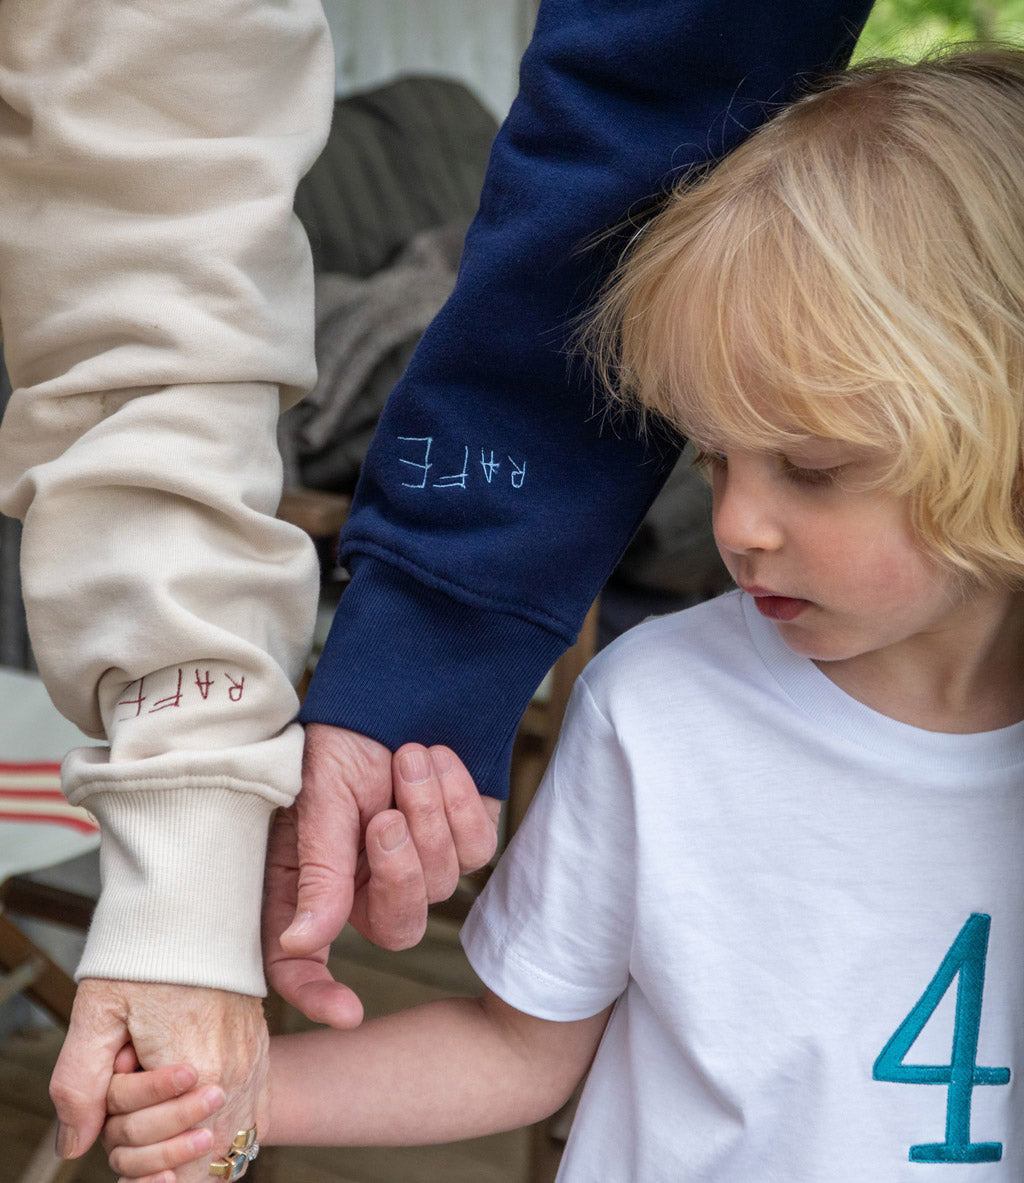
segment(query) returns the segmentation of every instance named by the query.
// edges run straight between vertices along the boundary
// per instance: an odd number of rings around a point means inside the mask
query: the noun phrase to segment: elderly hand
[[[480,796],[462,762],[446,748],[406,744],[393,757],[384,746],[359,734],[315,723],[307,727],[302,790],[292,808],[279,812],[268,853],[267,898],[264,909],[264,959],[269,980],[281,995],[313,1021],[348,1028],[362,1020],[362,1006],[350,989],[334,981],[326,967],[329,946],[348,920],[373,942],[391,949],[407,948],[423,937],[428,904],[449,898],[461,874],[484,865],[495,851],[500,802]],[[375,843],[372,877],[364,852]]]
[[[83,979],[78,988],[70,1028],[54,1072],[50,1090],[60,1123],[58,1154],[76,1159],[93,1144],[106,1118],[108,1089],[117,1063],[123,1066],[126,1045],[131,1044],[139,1064],[147,1070],[186,1063],[193,1067],[200,1085],[218,1086],[226,1100],[211,1105],[202,1127],[192,1132],[196,1161],[176,1170],[177,1183],[200,1183],[208,1179],[209,1162],[225,1155],[236,1132],[256,1125],[268,1064],[268,1038],[260,998],[193,986]],[[131,1146],[121,1146],[110,1165],[124,1177],[135,1177]],[[206,1094],[214,1100],[219,1089],[211,1087]]]

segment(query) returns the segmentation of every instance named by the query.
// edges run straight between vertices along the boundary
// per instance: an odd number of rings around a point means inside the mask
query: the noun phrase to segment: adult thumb
[[[85,1153],[98,1137],[106,1115],[106,1099],[116,1057],[128,1039],[123,1000],[116,982],[97,979],[86,979],[79,983],[68,1032],[51,1078],[50,1093],[58,1118],[57,1152],[61,1157],[76,1158]]]

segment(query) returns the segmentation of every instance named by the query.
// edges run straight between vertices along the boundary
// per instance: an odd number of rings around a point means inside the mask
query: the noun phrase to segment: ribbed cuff
[[[105,791],[88,795],[88,807],[100,821],[102,892],[75,977],[199,985],[259,996],[266,994],[260,944],[260,916],[267,832],[273,804],[259,794],[213,785],[192,784],[187,788],[135,791]]]
[[[470,603],[388,563],[362,555],[352,565],[352,574],[300,714],[300,721],[331,724],[369,736],[393,750],[405,742],[448,745],[461,757],[482,793],[503,799],[508,796],[511,747],[520,719],[537,686],[566,647],[566,639],[517,616]]]
[[[294,724],[266,741],[227,749],[172,751],[144,760],[109,763],[107,748],[78,748],[67,755],[63,769],[65,792],[71,802],[86,807],[100,822],[102,891],[76,977],[196,985],[260,996],[266,994],[259,934],[268,822],[275,807],[290,805],[301,784],[302,729]]]

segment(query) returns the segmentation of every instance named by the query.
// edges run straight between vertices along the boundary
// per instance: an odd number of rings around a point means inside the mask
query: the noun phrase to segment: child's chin
[[[826,664],[844,661],[860,655],[858,650],[850,651],[835,643],[817,638],[807,630],[802,630],[776,621],[776,626],[782,639],[790,650],[798,655],[818,663]]]

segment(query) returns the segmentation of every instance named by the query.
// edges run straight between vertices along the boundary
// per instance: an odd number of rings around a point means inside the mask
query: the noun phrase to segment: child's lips
[[[810,605],[810,601],[800,598],[781,595],[758,585],[741,585],[742,589],[754,598],[756,606],[761,614],[769,619],[781,622],[793,621]]]
[[[755,597],[755,604],[761,614],[769,619],[782,622],[792,621],[804,611],[809,605],[808,601],[791,597],[768,595]]]

